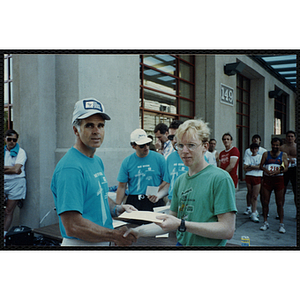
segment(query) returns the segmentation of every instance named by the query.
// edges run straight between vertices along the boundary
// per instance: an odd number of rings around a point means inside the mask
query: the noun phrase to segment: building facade
[[[20,135],[19,143],[27,153],[28,159],[26,164],[27,184],[27,195],[23,208],[16,213],[14,223],[36,228],[56,223],[58,219],[54,210],[54,204],[50,186],[52,175],[58,160],[73,146],[75,139],[71,124],[73,108],[76,101],[88,97],[94,97],[101,101],[111,118],[106,124],[104,144],[96,152],[103,160],[109,186],[117,186],[117,176],[122,160],[134,151],[130,145],[130,133],[137,128],[144,128],[148,134],[152,134],[156,123],[163,122],[168,124],[175,119],[183,120],[201,118],[208,122],[212,132],[211,136],[217,140],[217,150],[223,150],[222,135],[229,131],[233,137],[233,145],[239,148],[242,155],[250,143],[252,135],[258,133],[262,138],[262,146],[269,149],[272,135],[284,134],[286,130],[296,130],[295,117],[296,94],[293,89],[268,72],[264,67],[247,55],[214,55],[210,54],[180,55],[98,54],[20,54],[12,56],[12,94],[9,107],[13,106],[13,127]],[[275,98],[268,92],[280,90],[280,95]],[[243,67],[237,70],[229,69],[234,64]],[[242,170],[239,179],[243,179]]]

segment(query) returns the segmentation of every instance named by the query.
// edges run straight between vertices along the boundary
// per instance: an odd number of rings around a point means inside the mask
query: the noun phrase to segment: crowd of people
[[[156,235],[168,232],[176,232],[177,246],[223,246],[234,235],[237,212],[235,194],[238,183],[238,167],[241,156],[238,148],[234,147],[232,135],[228,132],[223,134],[222,139],[225,149],[219,152],[216,150],[217,140],[210,137],[210,129],[204,120],[173,121],[169,126],[161,122],[153,129],[157,142],[142,129],[136,129],[131,133],[129,142],[134,152],[122,161],[117,179],[118,183],[115,202],[108,195],[108,186],[102,160],[95,153],[104,141],[106,123],[110,118],[101,102],[93,98],[88,98],[76,102],[73,113],[72,126],[76,141],[74,145],[57,164],[51,182],[51,188],[58,217],[62,238],[62,246],[106,246],[110,245],[125,246],[132,245],[139,237]],[[259,214],[257,210],[257,202],[260,194],[264,222],[260,229],[267,230],[269,225],[267,220],[271,193],[274,189],[279,221],[279,233],[285,233],[283,218],[284,197],[288,183],[292,182],[294,197],[296,193],[296,133],[290,130],[286,134],[286,144],[276,137],[271,140],[271,152],[260,146],[261,138],[257,134],[253,136],[251,145],[245,152],[243,160],[247,190],[245,215],[249,215],[251,221],[259,223]],[[6,132],[5,165],[4,169],[6,202],[4,236],[10,227],[14,210],[18,201],[25,199],[26,189],[25,170],[26,152],[17,144],[18,134],[13,130]],[[113,218],[124,212],[143,211],[153,211],[154,207],[170,206],[169,213],[158,217],[157,224],[139,220],[130,220],[136,226],[113,228]],[[157,193],[149,192],[148,187],[156,187]]]

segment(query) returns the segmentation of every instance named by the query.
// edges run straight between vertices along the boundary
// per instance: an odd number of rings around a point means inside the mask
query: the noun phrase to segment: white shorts
[[[96,246],[110,246],[110,242],[105,242],[93,243],[81,240],[76,239],[64,238],[61,244],[61,246],[89,246],[87,247]]]
[[[8,180],[4,180],[4,193],[10,201],[11,200],[18,200],[25,199],[26,195],[26,181],[25,177],[21,178]]]

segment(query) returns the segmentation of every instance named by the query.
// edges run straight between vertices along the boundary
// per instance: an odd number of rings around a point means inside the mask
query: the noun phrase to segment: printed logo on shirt
[[[96,178],[100,176],[103,176],[103,173],[101,172],[97,172],[99,173],[95,173],[94,176]]]
[[[140,171],[142,170],[139,170],[137,174],[136,173],[135,177],[138,177],[137,190],[138,192],[141,188],[141,183],[142,177],[146,176],[145,174]]]
[[[187,190],[182,192],[181,195],[183,196],[185,196],[194,190],[191,188],[190,188]]]
[[[281,164],[281,160],[280,159],[276,159],[270,158],[268,161],[269,164]]]
[[[229,161],[229,157],[227,156],[224,157],[224,155],[220,160],[221,163],[224,164],[228,163]]]
[[[194,206],[192,205],[187,205],[186,208],[186,212],[188,213],[192,213],[194,210]]]
[[[103,224],[105,224],[108,218],[107,213],[105,207],[105,200],[103,196],[104,196],[103,189],[101,184],[98,180],[98,184],[99,188],[97,192],[97,196],[100,196],[100,198],[101,212],[102,216]],[[105,195],[105,198],[107,198],[107,195]]]

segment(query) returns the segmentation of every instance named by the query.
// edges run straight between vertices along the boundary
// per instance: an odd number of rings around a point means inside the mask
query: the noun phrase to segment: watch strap
[[[181,219],[181,223],[179,227],[178,226],[178,231],[183,232],[187,231],[186,230],[185,221],[184,219]]]

